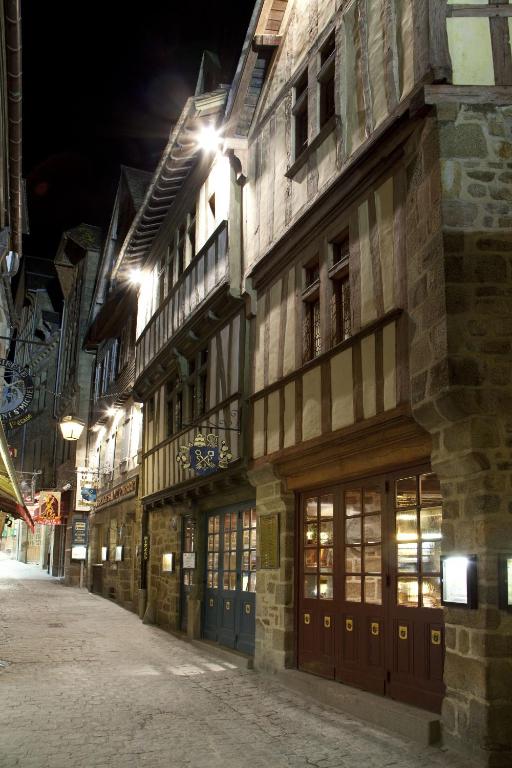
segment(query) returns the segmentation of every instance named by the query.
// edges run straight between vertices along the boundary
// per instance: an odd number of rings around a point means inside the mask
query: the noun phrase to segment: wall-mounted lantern
[[[63,439],[70,441],[75,441],[79,440],[85,425],[83,421],[71,415],[68,415],[63,417],[59,423]]]

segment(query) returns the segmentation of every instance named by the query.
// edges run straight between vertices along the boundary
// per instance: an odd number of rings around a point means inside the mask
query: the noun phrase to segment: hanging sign
[[[81,511],[89,511],[91,507],[96,504],[97,498],[97,473],[87,468],[77,468],[77,484],[75,509]]]
[[[0,399],[0,418],[3,425],[8,428],[20,427],[32,418],[29,408],[33,398],[34,392],[33,380],[28,370],[4,358],[0,358],[0,367],[3,373],[0,382],[2,389]]]
[[[203,476],[209,475],[222,469],[226,469],[233,457],[229,446],[223,441],[219,442],[219,436],[212,434],[205,435],[198,433],[194,439],[194,443],[190,442],[185,446],[181,446],[176,459],[179,465],[184,469],[191,469],[196,475]]]
[[[41,491],[39,497],[39,503],[38,510],[34,517],[34,522],[47,525],[59,525],[62,523],[61,510],[61,491]]]

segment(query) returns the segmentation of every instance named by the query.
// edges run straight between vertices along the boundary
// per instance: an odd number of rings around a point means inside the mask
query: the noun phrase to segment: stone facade
[[[280,553],[279,568],[271,570],[261,569],[261,554],[258,549],[258,566],[256,612],[255,667],[272,672],[294,665],[295,659],[294,630],[294,596],[295,498],[293,493],[286,492],[282,482],[271,466],[267,465],[263,468],[251,471],[249,476],[256,489],[256,503],[259,530],[261,516],[278,513],[279,519],[279,549]]]
[[[512,227],[510,192],[512,145],[506,137],[511,135],[512,113],[510,107],[451,103],[438,106],[437,120],[427,120],[417,156],[409,165],[408,211],[409,291],[411,306],[411,367],[412,399],[415,418],[430,431],[433,439],[432,466],[441,479],[444,504],[443,554],[476,554],[478,558],[478,609],[445,609],[446,632],[445,697],[443,709],[444,737],[468,747],[487,764],[496,768],[509,765],[512,757],[512,662],[512,616],[498,609],[498,553],[509,550],[512,539],[511,427],[512,401]]]

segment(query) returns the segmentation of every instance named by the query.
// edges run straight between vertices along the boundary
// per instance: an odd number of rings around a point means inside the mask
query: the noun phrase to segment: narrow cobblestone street
[[[328,768],[392,766],[396,768],[463,766],[452,754],[432,748],[424,749],[310,702],[278,685],[271,679],[226,661],[206,645],[202,651],[156,628],[143,625],[135,615],[86,591],[67,588],[34,567],[1,558],[0,565],[0,765],[4,768],[61,768],[67,767],[122,768],[137,766],[184,768],[239,768],[243,766],[274,768],[313,766]]]

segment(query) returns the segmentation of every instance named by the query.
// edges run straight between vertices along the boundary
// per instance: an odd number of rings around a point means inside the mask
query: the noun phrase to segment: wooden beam
[[[447,9],[446,0],[429,0],[429,38],[430,60],[434,81],[439,82],[451,82],[452,78],[452,71],[451,58],[449,53],[446,18],[447,14]]]
[[[256,52],[261,52],[272,51],[278,48],[283,38],[282,34],[260,34],[253,37],[252,50]]]

